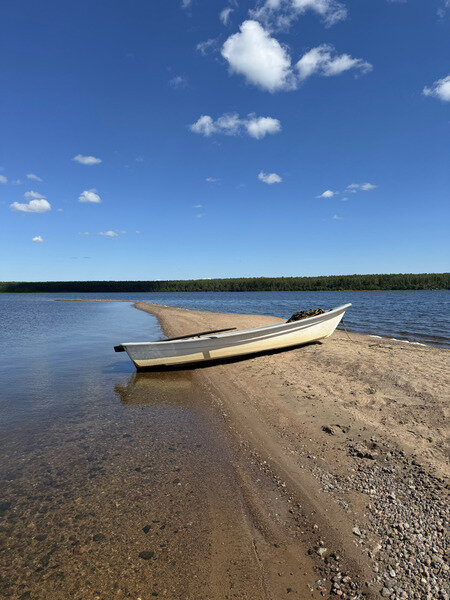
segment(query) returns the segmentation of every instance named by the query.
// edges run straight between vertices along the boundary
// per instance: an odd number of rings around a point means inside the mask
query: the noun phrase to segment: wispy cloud
[[[115,238],[119,237],[119,235],[127,233],[125,231],[117,230],[108,230],[103,232],[99,232],[98,235],[101,236],[111,239],[115,239]]]
[[[367,182],[365,183],[353,183],[347,186],[345,190],[346,192],[355,193],[359,191],[370,191],[375,190],[377,186],[371,183]]]
[[[27,179],[32,180],[39,182],[40,182],[44,181],[40,177],[33,173],[30,173],[26,175]]]
[[[101,199],[99,195],[97,194],[97,190],[93,188],[93,189],[83,191],[78,198],[78,201],[82,203],[100,203]]]
[[[43,240],[42,236],[38,235],[39,236],[36,236],[32,238],[32,242],[38,243],[42,243],[43,241]]]
[[[332,218],[334,219],[332,220],[342,220],[343,217],[339,215],[335,214],[334,214]]]
[[[337,0],[259,0],[255,9],[249,12],[252,17],[264,23],[268,28],[285,30],[289,28],[294,21],[308,11],[313,11],[321,17],[326,27],[329,27],[346,18],[347,12],[345,5]]]
[[[247,20],[240,27],[240,32],[231,35],[224,43],[221,52],[223,57],[227,60],[230,73],[243,75],[247,82],[270,92],[296,90],[303,81],[314,74],[326,77],[336,76],[352,69],[357,74],[365,74],[372,70],[372,65],[362,59],[353,57],[348,54],[337,54],[333,46],[325,44],[314,48],[304,54],[294,67],[288,49],[284,46],[256,21]]]
[[[79,154],[72,158],[72,160],[80,164],[88,166],[96,165],[102,162],[103,161],[99,158],[93,156],[87,155],[83,155]]]
[[[181,5],[182,9],[186,9],[190,7],[192,3],[192,0],[181,0]]]
[[[223,134],[233,136],[245,132],[252,137],[259,139],[263,138],[267,134],[273,134],[281,131],[281,125],[279,120],[271,117],[258,117],[252,113],[246,118],[241,119],[237,113],[229,113],[223,115],[215,120],[210,115],[203,115],[194,123],[190,126],[190,130],[195,133],[208,137],[214,134]]]
[[[210,39],[200,42],[196,45],[196,50],[200,52],[203,56],[205,56],[209,53],[215,51],[217,47],[217,40],[215,39],[210,38]]]
[[[43,195],[33,191],[29,191],[24,194],[24,199],[30,199],[29,202],[22,203],[16,202],[12,203],[10,206],[11,209],[18,212],[37,213],[42,213],[47,212],[51,210],[51,206],[50,204]]]
[[[0,174],[0,184],[7,184],[8,180],[6,176]]]
[[[220,12],[219,17],[223,25],[227,26],[229,22],[230,16],[234,9],[230,7],[226,7]]]
[[[169,80],[169,84],[172,88],[177,89],[181,89],[186,88],[187,84],[187,80],[183,77],[178,75]]]
[[[267,173],[267,174],[262,171],[258,174],[258,179],[263,182],[269,185],[282,182],[282,178],[276,173]]]
[[[434,82],[431,87],[425,87],[423,90],[423,94],[426,96],[430,96],[435,97],[445,102],[450,102],[450,75],[449,75]]]
[[[211,183],[216,183],[220,181],[218,178],[211,177],[207,177],[205,180],[206,182]]]

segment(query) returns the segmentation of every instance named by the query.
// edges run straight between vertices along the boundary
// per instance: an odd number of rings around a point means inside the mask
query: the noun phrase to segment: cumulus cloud
[[[450,100],[450,75],[449,75],[434,82],[431,87],[425,87],[423,90],[423,94],[426,96],[430,96],[438,98],[442,101],[449,102]]]
[[[203,56],[206,56],[209,52],[213,52],[216,48],[217,43],[216,39],[208,39],[208,40],[201,42],[199,42],[196,46],[196,50],[200,52]]]
[[[248,20],[243,22],[238,33],[231,35],[225,42],[221,51],[222,56],[228,61],[230,73],[242,74],[248,82],[268,91],[273,92],[284,89],[292,89],[296,86],[291,68],[291,60],[288,51],[256,21]]]
[[[224,43],[221,52],[223,57],[227,60],[230,73],[243,75],[248,83],[253,84],[272,93],[277,91],[297,89],[302,81],[314,74],[326,77],[336,76],[350,70],[360,74],[368,73],[374,67],[368,62],[359,58],[355,58],[348,54],[337,54],[333,46],[324,44],[314,48],[304,54],[296,64],[294,68],[287,48],[283,46],[263,28],[259,22],[252,20],[247,20],[240,26],[240,32],[231,35]]]
[[[249,135],[257,139],[261,139],[263,137],[267,134],[271,134],[278,133],[281,129],[281,125],[279,120],[271,117],[260,117],[250,116],[250,118],[246,121],[245,126]]]
[[[36,213],[42,213],[47,212],[51,210],[51,206],[49,202],[45,199],[45,196],[32,191],[24,193],[25,199],[30,199],[30,201],[23,203],[15,202],[10,205],[11,209],[19,212]]]
[[[98,164],[102,162],[102,160],[93,156],[79,154],[72,158],[73,161],[78,162],[78,163],[83,165],[90,166]]]
[[[263,182],[269,185],[282,182],[282,178],[276,173],[273,173],[267,174],[262,171],[258,174],[258,179]]]
[[[220,12],[219,17],[223,25],[227,26],[229,22],[230,16],[234,9],[230,7],[226,7]]]
[[[245,118],[240,118],[237,113],[228,113],[223,115],[215,120],[209,115],[201,115],[198,120],[190,126],[190,130],[195,133],[208,137],[214,134],[237,135],[245,131],[252,137],[259,139],[263,138],[267,134],[273,134],[281,131],[281,125],[279,120],[271,117],[259,117],[251,113]]]
[[[176,76],[170,80],[169,81],[169,85],[175,89],[182,89],[186,87],[187,85],[187,81],[184,77],[180,76]]]
[[[32,238],[32,242],[38,243],[42,243],[43,242],[43,238],[39,235],[40,236],[36,236]]]
[[[95,189],[89,189],[91,190],[86,190],[82,192],[78,198],[78,201],[84,203],[100,203],[101,199],[99,195],[97,194],[97,190]]]
[[[367,182],[365,183],[353,183],[347,186],[346,190],[344,191],[348,192],[355,193],[359,191],[370,191],[375,190],[377,186],[371,183]]]
[[[259,0],[256,9],[250,12],[251,16],[265,24],[266,27],[273,29],[288,29],[293,21],[309,11],[314,12],[320,16],[327,27],[331,26],[347,17],[347,10],[344,4],[336,0]]]
[[[43,181],[40,177],[33,173],[30,173],[26,175],[27,179],[32,180],[39,182],[41,182]]]
[[[3,175],[0,174],[0,184],[6,184],[8,181],[7,177]]]
[[[352,69],[364,74],[372,70],[372,65],[364,60],[352,57],[348,54],[336,55],[333,46],[325,44],[312,49],[303,55],[301,59],[297,62],[296,67],[300,80],[304,80],[314,74],[316,74],[327,77],[331,76],[335,76]]]
[[[29,191],[24,193],[24,198],[29,199],[43,199],[46,197],[42,194],[34,191]]]
[[[331,198],[337,193],[330,190],[327,190],[323,192],[323,193],[316,197],[319,198]]]

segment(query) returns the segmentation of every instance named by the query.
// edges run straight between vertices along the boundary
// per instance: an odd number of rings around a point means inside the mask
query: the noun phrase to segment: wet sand
[[[245,477],[259,477],[261,489],[251,480],[253,495],[248,500],[249,507],[259,506],[265,521],[262,535],[275,526],[286,547],[291,543],[296,557],[317,556],[315,591],[326,593],[332,590],[337,597],[360,597],[351,584],[368,595],[397,598],[447,598],[448,574],[447,540],[448,524],[448,351],[338,331],[324,342],[284,352],[191,371],[194,383],[207,391],[213,405],[220,410],[227,427],[240,450],[238,464]],[[251,315],[239,315],[194,311],[139,302],[135,306],[156,316],[168,337],[188,332],[229,327],[246,328],[278,322],[276,318]],[[266,510],[269,489],[278,496],[276,514]],[[299,597],[305,597],[305,586],[312,583],[300,579]],[[334,553],[340,556],[339,567],[329,556]],[[262,572],[269,570],[268,563],[261,559]],[[352,580],[343,584],[343,570]]]

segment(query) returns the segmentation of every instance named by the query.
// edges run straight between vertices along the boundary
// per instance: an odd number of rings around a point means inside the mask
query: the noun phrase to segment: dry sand
[[[338,331],[326,341],[284,352],[193,370],[193,380],[207,392],[212,405],[219,410],[236,446],[234,464],[248,516],[248,542],[261,573],[261,591],[254,598],[314,597],[318,594],[346,598],[381,595],[390,598],[447,598],[448,572],[445,535],[448,530],[448,503],[446,481],[448,474],[448,351]],[[188,310],[139,302],[135,306],[157,317],[165,334],[170,337],[196,331],[232,327],[241,329],[274,323],[281,320],[265,316],[225,314]],[[285,585],[287,572],[291,573],[296,584]],[[217,545],[216,565],[225,549]],[[313,583],[307,571],[312,567],[316,574]]]

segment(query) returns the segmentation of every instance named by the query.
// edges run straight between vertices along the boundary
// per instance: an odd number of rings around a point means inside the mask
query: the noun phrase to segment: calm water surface
[[[210,515],[221,515],[225,523],[233,523],[234,499],[239,496],[230,468],[229,449],[216,418],[193,383],[194,373],[136,374],[127,356],[113,353],[113,345],[124,339],[154,339],[162,335],[155,319],[125,303],[99,303],[55,302],[45,296],[0,296],[0,484],[0,598],[16,600],[57,600],[99,598],[203,598],[208,584],[209,531],[215,528]],[[222,497],[210,493],[220,482]]]

